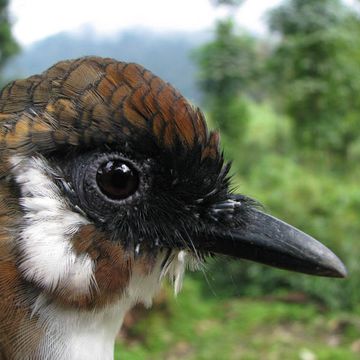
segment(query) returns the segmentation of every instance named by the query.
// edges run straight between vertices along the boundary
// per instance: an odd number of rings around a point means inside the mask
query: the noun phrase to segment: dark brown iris
[[[108,197],[112,199],[117,200],[125,199],[132,195],[138,189],[139,183],[139,177],[137,171],[124,161],[120,160],[110,160],[99,167],[97,171],[96,180],[99,187],[102,192]]]

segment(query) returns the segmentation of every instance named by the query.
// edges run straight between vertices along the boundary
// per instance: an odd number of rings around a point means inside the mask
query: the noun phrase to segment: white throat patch
[[[93,270],[94,264],[88,255],[78,255],[74,252],[70,240],[81,226],[89,223],[87,219],[78,213],[72,211],[56,186],[48,175],[49,171],[53,171],[42,157],[26,159],[13,156],[12,163],[13,167],[12,171],[21,190],[20,204],[24,212],[24,223],[18,240],[21,256],[20,269],[27,280],[32,281],[51,291],[57,287],[71,290],[81,294],[87,293],[93,280]]]

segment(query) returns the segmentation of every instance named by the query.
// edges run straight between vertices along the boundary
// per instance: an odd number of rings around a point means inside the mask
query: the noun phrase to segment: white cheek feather
[[[56,288],[71,290],[77,294],[87,294],[94,280],[94,263],[87,254],[78,255],[74,252],[70,240],[80,227],[89,223],[85,217],[73,211],[49,176],[50,167],[43,157],[22,158],[13,156],[12,161],[12,172],[21,190],[20,203],[24,212],[24,221],[18,241],[21,253],[20,268],[25,278],[41,285],[50,291]],[[135,304],[140,302],[150,307],[154,295],[160,287],[162,279],[167,275],[174,282],[175,295],[180,291],[185,270],[188,262],[193,259],[184,251],[173,251],[164,267],[162,264],[166,255],[162,253],[158,257],[152,272],[147,275],[137,271],[134,265],[128,286],[119,301],[100,309],[88,310],[64,309],[49,301],[44,292],[38,296],[32,308],[32,316],[38,316],[38,324],[46,331],[35,356],[27,359],[37,358],[43,360],[112,360],[113,355],[115,339],[127,311]],[[20,360],[27,360],[26,356],[22,356]]]
[[[183,280],[185,271],[187,266],[187,252],[183,250],[174,252],[173,259],[168,265],[164,267],[161,277],[164,277],[166,274],[169,278],[171,282],[172,280],[174,287],[174,292],[176,296],[179,293],[182,287]]]
[[[79,294],[87,293],[93,280],[93,271],[94,265],[89,256],[85,254],[79,255],[74,252],[70,239],[78,230],[82,226],[88,223],[87,219],[81,215],[72,211],[61,195],[59,190],[48,175],[49,166],[43,158],[25,158],[13,157],[11,160],[13,167],[12,171],[21,190],[20,203],[24,212],[24,223],[18,240],[21,256],[19,268],[27,280],[35,282],[51,291],[57,287],[61,289],[65,288]]]

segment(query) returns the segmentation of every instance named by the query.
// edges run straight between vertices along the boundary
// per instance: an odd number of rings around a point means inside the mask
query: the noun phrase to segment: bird
[[[346,268],[334,253],[309,235],[268,214],[253,200],[232,190],[229,163],[224,160],[219,133],[208,129],[203,113],[171,85],[140,65],[93,56],[59,62],[41,74],[14,81],[4,87],[0,96],[0,359],[103,360],[113,359],[115,339],[127,311],[138,302],[149,307],[164,278],[170,278],[176,293],[180,291],[185,270],[201,268],[208,257],[221,255],[254,261],[288,270],[329,277],[346,277]]]

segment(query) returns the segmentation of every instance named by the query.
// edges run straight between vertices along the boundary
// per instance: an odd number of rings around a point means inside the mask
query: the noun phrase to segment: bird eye
[[[120,200],[125,199],[135,193],[139,186],[139,177],[138,173],[131,165],[127,163],[122,160],[110,160],[102,164],[101,164],[97,170],[96,177],[96,181],[99,188],[104,195],[111,199],[116,200]]]

